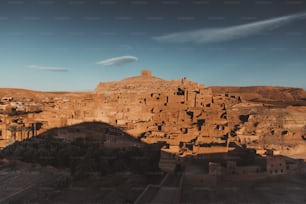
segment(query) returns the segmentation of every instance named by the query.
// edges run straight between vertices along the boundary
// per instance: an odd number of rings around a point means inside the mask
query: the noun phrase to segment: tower
[[[144,77],[152,77],[152,71],[150,70],[142,70],[141,72],[141,76]]]

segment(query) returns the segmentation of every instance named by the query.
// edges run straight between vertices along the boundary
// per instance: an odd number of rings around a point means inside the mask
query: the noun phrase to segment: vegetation
[[[20,160],[26,162],[37,163],[43,165],[51,165],[58,168],[69,168],[71,173],[76,178],[82,178],[92,174],[108,175],[109,173],[127,171],[138,173],[149,172],[158,170],[159,154],[159,149],[154,146],[146,146],[145,148],[133,147],[129,147],[113,149],[107,149],[100,145],[100,142],[91,138],[75,138],[72,142],[62,141],[64,140],[50,136],[38,137],[29,139],[22,142],[16,142],[2,150],[0,154],[3,157]]]

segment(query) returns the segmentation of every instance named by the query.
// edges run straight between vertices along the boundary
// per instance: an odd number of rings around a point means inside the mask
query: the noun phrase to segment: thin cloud
[[[121,57],[116,57],[107,59],[102,61],[97,62],[97,64],[107,66],[111,66],[122,65],[124,64],[133,62],[138,61],[138,58],[133,56],[119,56]]]
[[[27,66],[32,69],[45,71],[56,72],[65,72],[69,71],[69,69],[61,67],[57,67],[45,66],[33,65],[29,65],[31,66]]]
[[[266,31],[270,31],[299,19],[305,19],[306,13],[298,13],[292,15],[274,18],[245,24],[233,26],[217,28],[208,28],[190,31],[184,32],[178,32],[156,37],[152,38],[160,42],[181,43],[195,43],[199,44],[204,43],[215,43],[229,41],[248,37],[249,36],[261,33]]]

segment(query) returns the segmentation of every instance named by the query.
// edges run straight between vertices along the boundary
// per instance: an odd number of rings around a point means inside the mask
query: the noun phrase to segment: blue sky
[[[0,64],[1,74],[0,87],[11,87],[38,90],[78,91],[93,90],[99,81],[112,81],[139,74],[142,69],[151,69],[154,75],[166,79],[172,79],[185,77],[208,86],[221,85],[241,86],[262,85],[289,86],[306,88],[306,23],[306,2],[282,0],[262,1],[169,1],[163,0],[151,1],[145,0],[131,1],[110,1],[94,0],[90,1],[54,0],[30,0],[26,1],[16,0],[2,0],[0,4]],[[114,63],[110,66],[99,62],[119,57],[119,63]],[[127,59],[123,56],[134,57]]]

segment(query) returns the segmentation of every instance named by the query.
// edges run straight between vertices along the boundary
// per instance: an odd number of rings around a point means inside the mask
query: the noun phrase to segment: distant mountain
[[[306,105],[306,92],[304,89],[300,88],[284,87],[262,86],[239,87],[225,86],[213,86],[211,87],[213,95],[218,95],[226,93],[233,95],[238,95],[244,100],[256,102],[263,102],[263,103],[267,102],[274,103],[281,102],[290,105]]]

